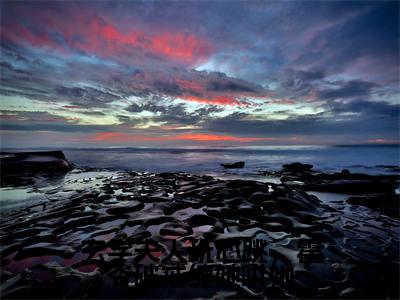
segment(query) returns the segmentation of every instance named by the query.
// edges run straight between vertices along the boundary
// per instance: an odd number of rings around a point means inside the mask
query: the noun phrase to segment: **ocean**
[[[218,173],[225,173],[220,164],[238,161],[245,161],[245,169],[229,170],[229,172],[239,172],[243,174],[253,174],[260,170],[279,170],[283,164],[294,162],[308,163],[314,165],[315,169],[325,171],[339,171],[345,168],[354,172],[371,173],[386,173],[392,171],[381,166],[398,166],[400,159],[398,146],[387,145],[383,146],[261,146],[206,148],[114,148],[88,149],[68,149],[64,150],[66,157],[77,166],[84,166],[120,170],[129,170],[159,172]]]
[[[236,147],[201,148],[190,147],[182,148],[147,148],[143,147],[133,148],[107,148],[77,149],[62,149],[68,159],[78,167],[90,167],[113,170],[127,170],[157,172],[185,172],[199,174],[222,175],[237,174],[243,176],[253,176],[260,170],[279,170],[283,164],[294,162],[308,163],[314,165],[314,169],[331,172],[346,169],[351,171],[372,174],[385,174],[394,173],[391,169],[382,166],[400,166],[400,149],[398,145],[374,145],[372,146],[258,146]],[[241,169],[224,170],[219,164],[245,160],[245,167]],[[24,149],[24,151],[37,151],[41,149]]]

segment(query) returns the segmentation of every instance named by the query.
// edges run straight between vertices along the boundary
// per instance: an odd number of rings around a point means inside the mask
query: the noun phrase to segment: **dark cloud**
[[[183,93],[181,93],[181,89],[179,85],[175,83],[165,82],[160,81],[156,81],[153,85],[154,90],[163,94],[174,96],[179,96]]]
[[[331,26],[322,27],[308,43],[305,48],[303,53],[299,56],[297,63],[300,64],[318,66],[331,72],[341,72],[348,68],[353,66],[357,60],[362,60],[366,63],[371,64],[371,68],[375,68],[387,73],[399,68],[399,45],[398,41],[399,33],[398,13],[399,9],[399,1],[380,1],[378,2],[368,2],[364,7],[364,3],[358,3],[359,13],[353,12],[345,22],[338,22]],[[346,7],[348,3],[338,1],[336,7]],[[335,13],[339,10],[337,10],[331,13]]]
[[[280,85],[281,90],[281,94],[285,96],[290,93],[292,97],[300,97],[308,95],[312,91],[318,86],[325,76],[325,72],[321,70],[312,70],[308,71],[292,69],[288,69],[284,74],[278,81]]]
[[[89,132],[110,130],[111,126],[95,125],[80,125],[73,121],[67,119],[63,117],[45,112],[32,112],[10,111],[0,111],[0,115],[2,120],[0,123],[0,130],[17,131],[42,131],[65,132]]]
[[[5,45],[2,45],[3,51],[3,56],[6,57],[10,57],[16,61],[21,62],[29,62],[29,59],[19,53],[7,48]]]
[[[301,116],[293,115],[286,120],[254,120],[251,115],[243,113],[237,113],[226,117],[208,121],[206,125],[207,130],[231,134],[235,132],[239,134],[247,135],[256,134],[267,136],[310,135],[323,135],[335,137],[347,135],[354,135],[358,138],[372,136],[389,136],[394,139],[398,137],[400,129],[398,125],[399,107],[398,105],[382,102],[364,101],[360,99],[346,103],[330,102],[326,111],[318,114]],[[285,111],[286,114],[291,111]]]
[[[12,72],[12,73],[28,75],[32,75],[32,73],[28,71],[14,68],[12,65],[6,62],[0,62],[0,67],[1,69],[5,68]]]
[[[63,123],[45,123],[47,122],[39,123],[34,123],[30,124],[25,122],[25,123],[2,122],[0,126],[1,130],[16,131],[45,131],[62,132],[81,133],[88,132],[107,131],[111,131],[116,129],[109,126],[95,125],[75,125]]]
[[[325,99],[349,98],[362,96],[369,95],[373,89],[373,88],[377,86],[375,83],[356,80],[345,82],[340,84],[340,87],[332,89],[327,89],[318,91],[318,96]]]
[[[91,87],[71,87],[59,86],[61,87],[56,87],[55,91],[55,95],[58,99],[60,97],[63,99],[70,100],[75,104],[79,104],[83,106],[90,107],[101,107],[108,103],[113,101],[120,100],[122,97],[118,95],[105,91]]]
[[[353,136],[359,138],[367,138],[371,136],[390,136],[395,139],[399,133],[398,124],[396,120],[391,118],[375,116],[366,118],[362,117],[358,118],[353,116],[346,118],[329,118],[323,115],[295,117],[286,120],[270,120],[266,121],[258,120],[250,120],[242,117],[234,116],[208,121],[206,128],[211,131],[230,134],[247,135],[270,136],[274,137],[303,135],[312,137],[318,135],[329,136],[334,139],[338,139],[341,136]]]
[[[310,71],[306,71],[300,70],[295,72],[297,73],[299,79],[305,81],[312,81],[316,80],[323,79],[325,75],[325,72],[321,70]]]
[[[382,117],[395,120],[399,117],[400,113],[398,105],[382,102],[365,101],[363,100],[358,99],[345,103],[339,101],[329,102],[330,111],[334,113],[357,113],[362,114],[364,118],[373,117]]]

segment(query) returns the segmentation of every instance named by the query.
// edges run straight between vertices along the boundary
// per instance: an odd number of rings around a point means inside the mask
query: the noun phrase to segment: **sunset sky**
[[[228,145],[325,144],[399,143],[399,2],[301,1],[146,1],[142,2],[114,1],[7,2],[1,1],[1,141],[2,147],[44,147]]]

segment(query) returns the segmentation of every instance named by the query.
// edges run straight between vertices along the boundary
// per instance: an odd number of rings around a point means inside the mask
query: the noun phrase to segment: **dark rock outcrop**
[[[399,177],[396,175],[374,175],[355,173],[351,173],[349,170],[345,169],[340,172],[330,173],[321,172],[313,170],[313,166],[309,164],[297,163],[287,164],[282,166],[282,170],[272,173],[267,171],[265,175],[281,176],[281,182],[292,187],[296,187],[296,186],[308,191],[315,191],[341,193],[353,195],[363,195],[371,193],[377,193],[394,194],[395,189],[399,186]]]
[[[64,174],[73,169],[73,166],[66,158],[62,151],[44,151],[42,152],[0,152],[0,158],[1,178],[3,184],[14,183],[18,183],[19,180],[22,185],[24,181],[22,177],[27,177],[39,174],[48,176]],[[29,183],[28,179],[24,180]]]
[[[69,171],[72,169],[72,165],[66,158],[62,151],[47,151],[43,152],[18,152],[14,153],[6,152],[0,152],[0,162],[2,170],[2,173],[10,174],[19,173],[35,173],[39,172],[48,173],[59,172],[64,173]]]

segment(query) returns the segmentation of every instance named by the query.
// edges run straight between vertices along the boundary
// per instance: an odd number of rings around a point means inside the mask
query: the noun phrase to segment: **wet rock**
[[[251,217],[255,217],[258,213],[258,211],[249,203],[244,202],[237,207],[237,211],[240,216]]]
[[[93,255],[99,251],[106,249],[107,245],[106,241],[102,240],[96,240],[92,238],[90,238],[88,239],[83,241],[81,251],[84,253],[88,253],[92,255]]]
[[[307,190],[321,191],[341,193],[350,194],[357,194],[380,193],[393,193],[397,185],[397,182],[374,180],[334,180],[327,182],[306,183],[304,186]]]
[[[350,171],[348,169],[344,169],[341,171],[341,175],[344,176],[349,176],[350,175]]]
[[[271,223],[266,223],[262,225],[262,227],[269,231],[276,232],[283,232],[288,231],[287,227],[282,224],[281,224],[277,222],[269,222]]]
[[[368,207],[374,209],[385,211],[390,213],[395,214],[400,212],[400,199],[399,195],[393,194],[374,193],[376,194],[371,194],[359,196],[352,196],[347,199],[346,202],[353,205],[360,205]]]
[[[103,195],[101,195],[98,197],[98,201],[100,202],[104,202],[103,201],[111,199],[113,197],[109,194],[113,194],[115,192],[111,191],[107,191],[107,193]]]
[[[107,228],[103,230],[97,230],[93,232],[90,236],[90,239],[95,239],[97,236],[108,235],[108,234],[120,231],[120,228],[118,227],[110,227],[112,228]]]
[[[50,197],[59,199],[55,202],[49,201],[45,211],[20,211],[17,218],[10,216],[0,222],[2,267],[7,271],[27,266],[36,259],[51,259],[51,264],[39,264],[32,268],[44,268],[53,274],[53,278],[44,283],[42,289],[34,289],[31,285],[20,282],[15,285],[16,290],[7,295],[25,297],[33,295],[33,291],[44,297],[43,291],[58,291],[47,295],[64,297],[69,284],[76,286],[67,297],[99,296],[86,287],[92,276],[83,276],[97,269],[112,288],[121,291],[113,283],[113,274],[119,259],[112,255],[121,248],[133,253],[136,259],[137,250],[143,248],[145,239],[158,241],[162,249],[159,254],[170,252],[170,239],[176,239],[179,252],[186,257],[187,248],[186,241],[195,237],[208,239],[220,248],[243,239],[263,239],[268,241],[265,256],[267,268],[271,268],[271,263],[275,258],[278,267],[293,268],[294,280],[286,284],[279,283],[272,285],[269,271],[257,288],[264,293],[259,297],[326,297],[333,298],[354,296],[353,291],[346,291],[350,286],[362,291],[369,289],[365,275],[377,274],[374,278],[385,278],[379,283],[380,291],[366,295],[395,295],[393,268],[398,248],[397,230],[400,223],[386,214],[375,212],[371,221],[362,213],[355,214],[351,211],[370,211],[359,207],[344,206],[338,209],[337,203],[327,203],[305,193],[303,189],[311,185],[328,184],[339,180],[354,181],[375,181],[375,177],[344,172],[331,174],[319,173],[308,167],[301,171],[297,168],[289,168],[284,175],[288,177],[286,183],[280,185],[244,180],[221,181],[208,177],[176,173],[153,174],[147,173],[120,173],[116,176],[103,177],[101,181],[91,186],[91,181],[87,181],[88,190],[72,191],[52,192]],[[324,262],[306,265],[298,261],[299,239],[311,239],[323,245]],[[332,271],[332,264],[348,262],[354,266],[343,264],[341,273]],[[383,192],[370,197],[384,198],[395,194]],[[378,177],[380,182],[396,182],[392,177]],[[356,196],[347,203],[359,203],[373,200],[362,200]],[[5,282],[15,277],[12,272],[1,279]],[[67,268],[54,264],[55,260],[71,266]],[[303,186],[291,185],[295,181],[303,181]],[[39,279],[41,275],[35,271],[31,275]],[[231,248],[228,254],[232,257],[235,249]],[[102,288],[104,282],[100,281],[96,287]],[[387,266],[379,267],[383,262],[388,262]],[[88,178],[98,178],[92,174]],[[348,210],[344,215],[342,209]]]
[[[257,221],[263,224],[266,223],[278,223],[282,224],[285,228],[291,229],[293,226],[293,222],[290,218],[286,217],[283,217],[279,215],[265,215],[257,218]]]
[[[47,230],[47,228],[45,227],[33,227],[35,228],[30,228],[19,230],[15,232],[14,232],[10,235],[1,237],[1,242],[4,243],[9,243],[14,240],[17,239],[25,238],[33,236],[40,233],[45,230]]]
[[[239,161],[241,162],[238,162],[222,164],[220,165],[226,169],[243,168],[245,166],[245,162],[243,161]]]
[[[192,234],[193,232],[192,228],[189,226],[183,224],[171,223],[166,223],[164,227],[160,229],[160,234],[166,236],[187,236]]]
[[[218,202],[223,204],[218,206],[224,206],[224,202],[230,207],[237,207],[241,204],[247,202],[246,198],[242,197],[233,197],[235,198],[227,199],[223,202]],[[216,205],[215,207],[217,207]]]
[[[351,287],[348,287],[339,293],[339,296],[343,298],[348,298],[352,299],[357,298],[364,298],[366,295],[362,290]]]
[[[284,290],[278,286],[272,285],[268,287],[267,287],[264,292],[268,299],[289,299],[291,298],[290,295],[286,294]]]
[[[213,225],[218,221],[214,218],[206,215],[194,215],[187,219],[187,223],[191,226],[193,227],[207,225]]]
[[[16,258],[21,259],[29,257],[41,256],[50,255],[54,255],[63,257],[67,258],[71,258],[75,252],[75,251],[72,247],[66,246],[54,246],[53,244],[49,243],[38,243],[40,244],[35,244],[30,246],[24,247],[17,252],[16,257]]]
[[[144,208],[144,204],[142,202],[136,201],[123,201],[112,207],[106,210],[110,214],[116,215],[123,214],[140,210]]]
[[[120,231],[109,241],[109,245],[112,246],[117,246],[126,244],[127,240],[128,240],[128,236],[125,232],[121,231]]]
[[[285,172],[298,173],[309,172],[313,167],[313,165],[309,164],[303,164],[298,162],[294,162],[296,163],[286,164],[282,166],[282,170]]]
[[[150,197],[145,197],[141,199],[142,202],[147,203],[153,203],[162,202],[166,202],[170,201],[170,198],[166,197],[148,196]]]
[[[397,175],[372,175],[356,173],[350,173],[350,170],[345,169],[337,173],[323,173],[312,170],[312,165],[297,163],[283,165],[282,171],[275,172],[275,176],[281,176],[281,182],[290,187],[297,187],[306,191],[315,191],[341,193],[356,195],[362,195],[372,193],[383,193],[392,194],[399,185],[399,179]]]
[[[235,189],[228,188],[224,188],[220,190],[219,190],[215,196],[219,198],[226,199],[232,198],[237,195],[237,193]]]
[[[6,281],[13,277],[13,274],[12,273],[5,270],[1,270],[0,273],[0,277],[2,284],[5,280]]]
[[[26,270],[15,276],[10,278],[3,283],[2,284],[0,289],[2,297],[2,298],[7,297],[13,297],[20,298],[22,294],[23,295],[27,295],[27,294],[32,287],[32,286],[34,282],[31,277],[31,271],[27,270]]]
[[[140,242],[143,242],[145,239],[150,238],[151,238],[152,234],[143,227],[140,228],[132,233],[132,234],[128,236],[127,242],[128,244],[132,244]]]
[[[87,216],[72,218],[67,219],[63,224],[54,230],[54,233],[59,234],[68,230],[72,228],[88,225],[95,223],[96,218],[94,216],[88,215],[90,216]]]
[[[234,188],[236,189],[241,188],[239,189],[250,187],[248,188],[253,188],[253,190],[257,190],[265,186],[266,185],[260,182],[248,180],[238,179],[235,180],[229,180],[228,182],[224,183],[226,187],[230,188]]]
[[[175,212],[182,209],[189,207],[190,205],[186,203],[182,202],[174,202],[172,203],[164,203],[164,211],[165,215],[171,215]]]
[[[18,182],[18,178],[15,176],[25,176],[39,173],[51,175],[52,174],[63,174],[73,169],[72,164],[68,161],[62,151],[44,151],[42,152],[0,152],[0,158],[1,176],[2,180],[8,183],[15,181]]]
[[[253,192],[249,198],[249,201],[253,203],[255,203],[270,200],[273,198],[271,193],[258,192]]]

